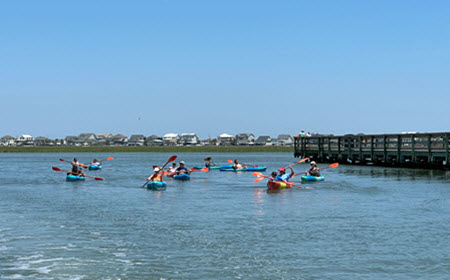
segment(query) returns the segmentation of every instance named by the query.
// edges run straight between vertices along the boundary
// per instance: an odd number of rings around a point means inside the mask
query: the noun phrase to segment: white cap
[[[160,170],[157,166],[155,169],[154,167],[154,172],[156,172],[160,171]]]
[[[316,165],[316,162],[315,161],[311,161],[310,164],[311,165]]]
[[[185,164],[185,162],[184,161],[180,161],[180,164]]]

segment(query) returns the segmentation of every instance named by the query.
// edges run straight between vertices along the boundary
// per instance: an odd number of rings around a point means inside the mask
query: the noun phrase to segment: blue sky
[[[27,134],[57,138],[84,132],[159,135],[167,133],[197,132],[201,138],[214,137],[222,133],[252,132],[256,135],[296,134],[302,129],[320,133],[381,133],[450,131],[450,1],[156,1],[1,1],[0,9],[0,136]]]

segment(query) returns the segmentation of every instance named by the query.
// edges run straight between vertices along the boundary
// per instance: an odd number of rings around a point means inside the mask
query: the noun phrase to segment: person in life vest
[[[184,161],[180,161],[180,165],[176,170],[176,175],[187,174],[189,175],[191,172],[185,167],[185,163]]]
[[[155,167],[154,170],[154,174],[152,174],[149,178],[148,176],[147,181],[162,181],[162,172],[160,172],[160,168],[159,167]]]
[[[282,167],[278,169],[279,175],[275,177],[276,181],[279,181],[287,183],[292,176],[293,176],[294,172],[292,168],[293,167],[289,167],[291,171],[289,174],[286,174],[286,169]]]
[[[320,170],[318,169],[315,161],[311,161],[310,166],[311,164],[311,169],[308,171],[307,171],[306,175],[311,176],[318,177],[322,176],[320,174]]]

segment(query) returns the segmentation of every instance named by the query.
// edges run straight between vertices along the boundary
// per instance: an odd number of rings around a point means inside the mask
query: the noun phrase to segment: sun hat
[[[180,164],[185,164],[185,162],[184,161],[180,161]]]

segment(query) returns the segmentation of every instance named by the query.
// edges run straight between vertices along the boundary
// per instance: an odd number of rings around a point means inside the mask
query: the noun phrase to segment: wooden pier
[[[440,133],[413,133],[368,135],[360,134],[356,135],[330,136],[294,137],[295,157],[309,157],[318,162],[337,162],[350,164],[391,166],[424,168],[437,169],[449,169],[449,142],[450,132],[444,132]]]

